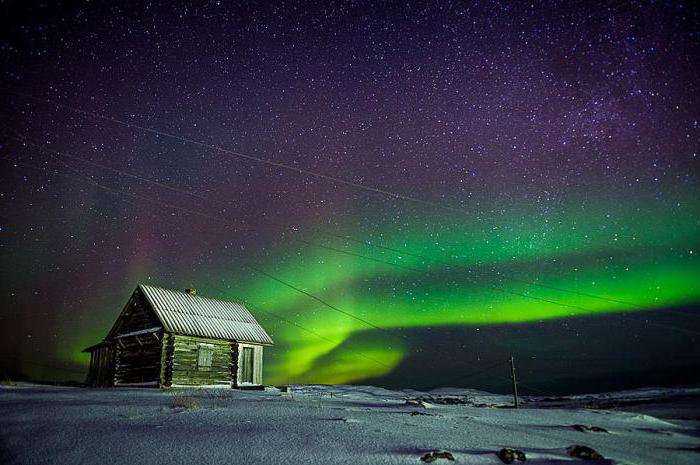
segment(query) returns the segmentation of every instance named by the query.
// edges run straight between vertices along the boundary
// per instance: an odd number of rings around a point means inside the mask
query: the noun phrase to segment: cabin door
[[[241,360],[241,383],[253,383],[254,356],[254,349],[250,347],[244,347],[243,350]]]

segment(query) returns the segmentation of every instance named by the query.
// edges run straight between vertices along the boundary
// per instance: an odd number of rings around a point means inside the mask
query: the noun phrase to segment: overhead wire
[[[338,344],[338,342],[320,335],[314,331],[282,317],[273,312],[268,311],[256,306],[258,308],[266,313],[275,317],[281,321],[291,324],[327,342]],[[124,195],[140,199],[154,201],[146,197],[124,192],[113,189],[103,185],[89,178],[82,181],[95,186],[117,196]],[[39,170],[48,171],[46,167],[38,166],[0,156],[1,159]],[[387,368],[386,364],[362,353],[351,349],[346,350],[380,365]],[[349,313],[335,307],[333,309],[340,312],[371,325],[377,329],[384,329]],[[55,174],[65,177],[72,180],[82,180],[72,176],[66,176],[59,172],[55,172],[51,174]],[[260,270],[253,268],[248,264],[243,264],[245,267],[257,272],[261,272]],[[262,272],[267,276],[279,282],[284,282],[267,273]],[[197,236],[198,240],[205,242],[208,247],[212,247],[201,236]],[[165,221],[157,215],[152,215],[161,221]],[[127,202],[132,205],[139,205],[132,202]],[[311,296],[308,292],[304,294]],[[173,224],[165,220],[166,223]],[[219,292],[224,292],[220,288]],[[320,299],[317,300],[324,302]]]
[[[330,309],[356,320],[372,328],[380,331],[394,337],[405,339],[404,335],[395,334],[392,330],[375,324],[368,320],[346,311],[313,294],[298,287],[267,272],[247,263],[243,263],[245,267],[287,287],[316,301]]]
[[[332,309],[364,323],[376,329],[386,331],[388,330],[336,307],[320,298],[291,284],[276,278],[272,278],[270,274],[249,265],[245,265],[252,270],[276,281],[323,304]],[[490,286],[477,284],[476,286],[516,296],[589,313],[594,312],[590,309],[576,305],[568,304],[523,293],[500,288],[494,285]],[[320,244],[313,243],[298,238],[294,239],[300,242],[320,247],[337,252],[392,266],[417,272],[424,272],[414,268],[375,258]],[[163,203],[147,197],[129,193],[123,194],[157,203],[170,208],[180,209],[190,213],[199,215],[215,221],[223,221],[219,218],[186,209],[178,206]],[[451,267],[451,263],[412,253],[406,253],[400,250],[383,246],[377,247],[395,252],[413,256],[439,263]],[[644,321],[645,324],[692,334],[700,334],[700,332],[677,327],[661,323]],[[89,181],[104,189],[111,189],[104,186],[89,178]],[[371,245],[353,238],[352,241]],[[30,144],[40,149],[44,148],[37,144]],[[63,154],[52,149],[51,151],[58,154]],[[334,236],[343,238],[350,239],[346,236]],[[636,320],[634,317],[629,319]]]
[[[288,169],[299,173],[316,176],[328,180],[354,187],[380,193],[404,200],[421,203],[425,205],[444,208],[455,211],[463,211],[463,209],[451,207],[417,198],[406,196],[386,190],[360,184],[289,165],[245,154],[162,131],[101,114],[74,107],[54,100],[37,97],[27,94],[10,90],[9,93],[28,99],[62,108],[85,115],[122,125],[132,128],[185,142],[258,162]],[[562,288],[511,277],[511,281],[518,282],[532,286],[563,292],[640,308],[646,308],[638,304],[622,300]],[[446,264],[446,262],[393,248],[374,244],[366,241],[362,241],[346,236],[335,236],[361,243],[366,245],[425,259],[438,263]],[[542,300],[554,303],[547,299]]]
[[[289,319],[285,318],[274,312],[264,309],[258,305],[253,305],[249,302],[245,300],[244,304],[255,311],[268,314],[280,320],[298,328],[320,339],[335,345],[339,345],[339,342],[326,337]],[[390,366],[379,360],[373,357],[371,357],[363,353],[350,348],[346,348],[347,351],[373,362],[386,368],[391,368]]]
[[[294,285],[259,268],[246,262],[242,262],[241,265],[278,283],[283,285],[320,303],[326,307],[332,310],[354,319],[372,328],[382,332],[392,337],[405,340],[406,336],[395,331],[378,325],[366,319],[344,310],[317,296]],[[88,177],[88,182],[115,195],[121,194],[144,200],[153,200],[147,197],[119,191],[112,189],[97,182]],[[85,175],[70,167],[74,171],[85,176]],[[313,333],[313,331],[306,329],[305,331]],[[207,242],[207,247],[212,247]],[[387,364],[380,363],[386,367]],[[217,220],[216,217],[211,219]]]
[[[5,135],[5,137],[21,142],[47,152],[66,158],[90,165],[144,182],[150,183],[159,187],[178,193],[188,195],[203,201],[212,202],[212,200],[189,190],[178,188],[172,186],[153,179],[147,178],[122,170],[115,168],[67,153],[50,148],[30,141],[25,137],[13,130],[12,131],[16,136],[9,135]]]
[[[425,260],[452,268],[456,265],[452,263],[444,260],[438,259],[396,248],[379,244],[371,240],[362,240],[346,235],[332,234],[318,231],[318,233],[329,237],[333,237],[357,243],[362,244],[368,247],[392,252]],[[631,307],[642,309],[647,309],[643,305],[623,300],[584,292],[553,286],[513,277],[506,278],[511,281],[520,283],[535,287],[543,288],[604,301],[621,304]]]
[[[83,181],[97,186],[105,190],[116,192],[115,190],[97,181],[91,176],[85,174],[67,164],[62,160],[55,158],[58,156],[69,158],[75,158],[63,152],[46,148],[40,145],[16,137],[8,136],[4,136],[14,140],[25,143],[41,150],[46,150],[52,158],[70,170],[82,176]],[[160,206],[175,210],[179,210],[188,214],[202,217],[209,220],[227,222],[221,218],[217,217],[195,210],[190,209],[177,205],[160,201],[156,199],[129,192],[119,191],[121,194],[141,199]],[[20,160],[7,157],[2,157],[9,160],[29,166],[26,162]],[[123,175],[129,175],[119,170],[112,170]],[[147,178],[138,178],[145,181]],[[237,225],[234,228],[240,229]],[[160,183],[155,182],[159,186]],[[148,182],[154,182],[149,180]]]
[[[496,291],[520,297],[538,301],[558,306],[581,311],[587,314],[595,313],[595,311],[589,308],[576,305],[568,304],[553,300],[527,294],[498,287],[478,284],[471,284],[474,286]],[[697,331],[656,322],[642,321],[636,318],[628,316],[628,312],[623,315],[631,320],[662,328],[696,335],[700,334],[700,331]],[[378,262],[404,269],[408,268],[403,265],[399,265],[392,262],[383,260],[333,248],[334,247],[325,246],[326,249],[333,250],[343,253],[353,255],[360,258],[366,258]],[[421,271],[428,274],[433,274],[433,271]]]
[[[315,176],[331,181],[405,200],[421,203],[432,206],[446,207],[441,205],[392,192],[322,174],[258,157],[251,156],[206,143],[168,133],[151,128],[124,121],[119,119],[76,108],[47,99],[41,99],[24,94],[16,94],[35,100],[54,105],[90,116],[161,136],[168,137],[184,142],[219,151],[227,154],[294,171],[298,173]],[[554,287],[514,278],[510,280],[534,286],[560,291],[612,302],[639,307],[639,305],[619,300]],[[304,294],[333,309],[367,324],[367,321],[342,310],[323,300],[288,283],[278,280],[282,284]],[[561,305],[582,310],[589,310],[582,307],[563,304],[551,300],[505,290],[501,291],[557,305]],[[377,262],[387,263],[398,268],[411,269],[411,268],[395,263],[379,260],[373,257],[367,257],[359,254],[354,255]],[[383,246],[378,247],[408,255],[414,255],[434,262],[442,263],[438,260]],[[696,334],[699,332],[684,330],[676,327],[647,321],[643,323]],[[123,192],[121,193],[153,202],[154,199]],[[179,206],[160,203],[164,206],[187,211]],[[365,245],[376,246],[375,244],[362,241]],[[369,323],[377,329],[387,330],[386,329]],[[105,186],[101,186],[93,180],[94,184],[106,189],[110,189]],[[266,274],[262,270],[254,269],[255,272]],[[131,176],[136,179],[145,180],[143,177]],[[349,253],[340,249],[335,249],[341,253]],[[449,207],[448,209],[458,211],[462,210]],[[188,213],[200,214],[192,211],[188,211]],[[324,249],[330,247],[321,245]],[[165,184],[160,187],[168,188]],[[351,238],[343,237],[347,240]],[[111,168],[102,166],[106,169]],[[213,219],[216,217],[208,217]]]
[[[369,192],[424,205],[454,211],[464,211],[462,209],[409,196],[399,193],[328,175],[276,161],[232,150],[219,146],[207,143],[126,121],[110,116],[82,109],[49,99],[37,97],[12,90],[7,90],[8,93],[27,99],[45,104],[52,105],[91,117],[118,124],[122,126],[165,137],[182,142],[223,153],[230,156],[255,162],[295,172],[301,174],[315,177]]]

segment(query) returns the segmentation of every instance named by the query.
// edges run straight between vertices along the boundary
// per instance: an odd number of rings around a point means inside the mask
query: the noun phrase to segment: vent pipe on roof
[[[186,293],[192,295],[196,295],[197,293],[197,289],[188,288],[184,290]]]

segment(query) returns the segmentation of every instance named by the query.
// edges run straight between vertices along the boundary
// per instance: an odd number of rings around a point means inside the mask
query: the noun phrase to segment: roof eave
[[[164,331],[168,332],[172,332],[170,326],[160,314],[155,304],[150,297],[143,287],[144,286],[141,282],[137,286],[136,290],[139,290],[157,318],[161,322]]]
[[[100,342],[92,345],[86,348],[81,351],[83,353],[88,353],[93,351],[93,350],[105,345],[109,345],[109,341],[104,340]]]
[[[165,330],[168,334],[199,338],[216,340],[229,341],[239,343],[255,345],[266,346],[274,346],[275,344],[273,340],[268,336],[271,342],[248,341],[248,340],[226,338],[222,338],[198,335],[185,332]]]

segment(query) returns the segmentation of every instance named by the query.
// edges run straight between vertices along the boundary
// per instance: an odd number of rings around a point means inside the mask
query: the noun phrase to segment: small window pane
[[[198,348],[198,355],[197,362],[198,368],[208,367],[212,367],[213,348],[211,345],[205,344],[200,344]]]

